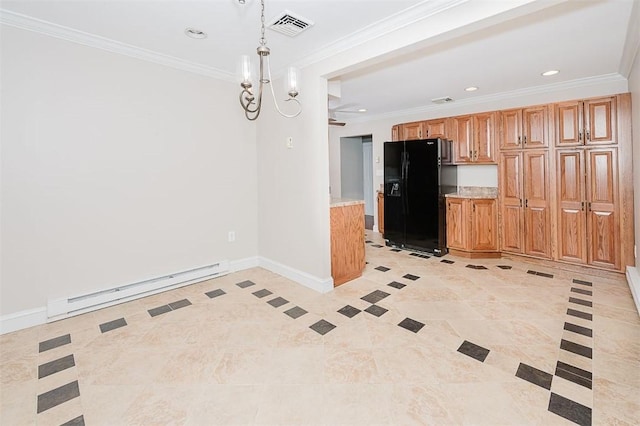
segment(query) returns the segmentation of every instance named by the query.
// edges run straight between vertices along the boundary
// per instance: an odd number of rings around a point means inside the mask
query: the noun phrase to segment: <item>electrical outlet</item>
[[[236,237],[235,236],[235,231],[229,231],[228,234],[228,241],[230,242],[234,242]]]

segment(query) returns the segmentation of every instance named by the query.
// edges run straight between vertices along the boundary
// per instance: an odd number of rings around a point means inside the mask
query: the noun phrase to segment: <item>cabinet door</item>
[[[618,269],[619,265],[619,246],[616,241],[619,235],[618,228],[618,212],[616,200],[617,186],[617,152],[615,148],[595,149],[586,151],[587,161],[587,198],[588,204],[587,209],[588,263],[593,265]]]
[[[531,255],[539,257],[550,257],[550,225],[548,175],[548,151],[524,151],[524,184],[525,206],[525,253]]]
[[[400,139],[400,125],[396,125],[392,126],[392,141],[399,141]]]
[[[501,249],[508,252],[519,253],[523,253],[523,239],[524,221],[522,203],[523,203],[522,186],[522,154],[518,152],[505,152],[500,155],[499,178],[499,182],[501,202]]]
[[[582,130],[583,126],[582,119],[582,102],[578,101],[559,103],[554,105],[556,128],[556,146],[573,146],[583,144],[583,135]]]
[[[472,212],[471,213],[471,250],[486,251],[493,251],[497,250],[497,230],[496,201],[492,199],[471,199],[470,202]]]
[[[501,134],[500,149],[512,149],[521,147],[522,143],[522,137],[521,133],[522,123],[522,110],[518,109],[506,110],[500,112]]]
[[[617,130],[616,97],[606,97],[608,98],[594,99],[584,101],[584,109],[585,123],[584,128],[585,144],[589,145],[608,144],[613,144],[617,143]]]
[[[414,140],[423,139],[423,137],[426,133],[424,132],[423,125],[424,122],[414,122],[412,123],[406,123],[402,124],[402,140]]]
[[[446,218],[447,240],[447,247],[457,249],[467,249],[467,238],[468,230],[466,222],[468,215],[466,207],[467,204],[465,199],[455,198],[447,198],[447,211]]]
[[[454,153],[455,163],[470,163],[473,159],[473,116],[461,116],[453,118],[455,136],[454,134]]]
[[[379,233],[384,234],[384,195],[382,192],[378,192],[377,198],[378,216],[378,227]]]
[[[558,259],[572,262],[587,263],[586,242],[586,233],[585,196],[584,191],[585,179],[584,156],[581,150],[565,150],[557,152],[558,206]]]
[[[523,109],[522,114],[522,134],[523,144],[525,148],[543,148],[548,146],[548,109],[546,105]]]
[[[473,157],[473,161],[479,163],[496,163],[494,152],[495,128],[494,122],[495,113],[474,114],[474,124],[473,124],[475,131],[474,136]]]
[[[441,138],[446,139],[448,138],[447,125],[447,121],[446,117],[441,119],[431,120],[425,122],[425,131],[426,137],[431,138]]]

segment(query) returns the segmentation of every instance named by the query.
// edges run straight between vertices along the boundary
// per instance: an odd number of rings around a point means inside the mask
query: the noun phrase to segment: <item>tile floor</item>
[[[0,423],[4,425],[130,425],[173,424],[206,425],[258,424],[451,425],[459,424],[632,425],[640,422],[640,321],[624,278],[606,279],[504,259],[470,260],[450,256],[431,258],[385,248],[379,234],[367,232],[367,267],[363,276],[323,296],[259,267],[54,323],[0,336]]]

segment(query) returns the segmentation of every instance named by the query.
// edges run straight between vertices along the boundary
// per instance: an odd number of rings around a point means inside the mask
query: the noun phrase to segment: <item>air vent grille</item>
[[[315,24],[311,21],[286,10],[278,15],[267,24],[267,27],[272,30],[288,36],[294,37]]]
[[[446,96],[445,97],[435,98],[431,100],[434,103],[438,104],[449,103],[454,101],[453,98]]]

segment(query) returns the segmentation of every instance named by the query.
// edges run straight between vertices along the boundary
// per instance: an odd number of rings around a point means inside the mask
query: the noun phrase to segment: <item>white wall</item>
[[[363,146],[361,137],[350,137],[348,138],[341,138],[340,142],[341,174],[341,193],[343,198],[360,199],[364,198],[363,190],[364,186],[363,177]]]
[[[46,305],[47,298],[64,297],[188,269],[224,259],[235,260],[257,255],[257,187],[255,126],[246,122],[237,103],[238,88],[228,83],[7,26],[1,26],[2,125],[1,134],[1,289],[0,316]],[[227,230],[236,231],[236,243],[227,243]]]
[[[636,52],[635,59],[629,78],[629,90],[632,96],[632,106],[633,152],[633,165],[634,211],[635,245],[640,244],[640,52]],[[635,263],[635,268],[628,268],[628,275],[638,311],[640,312],[640,264],[636,254]],[[636,18],[640,15],[640,11],[636,10]]]

